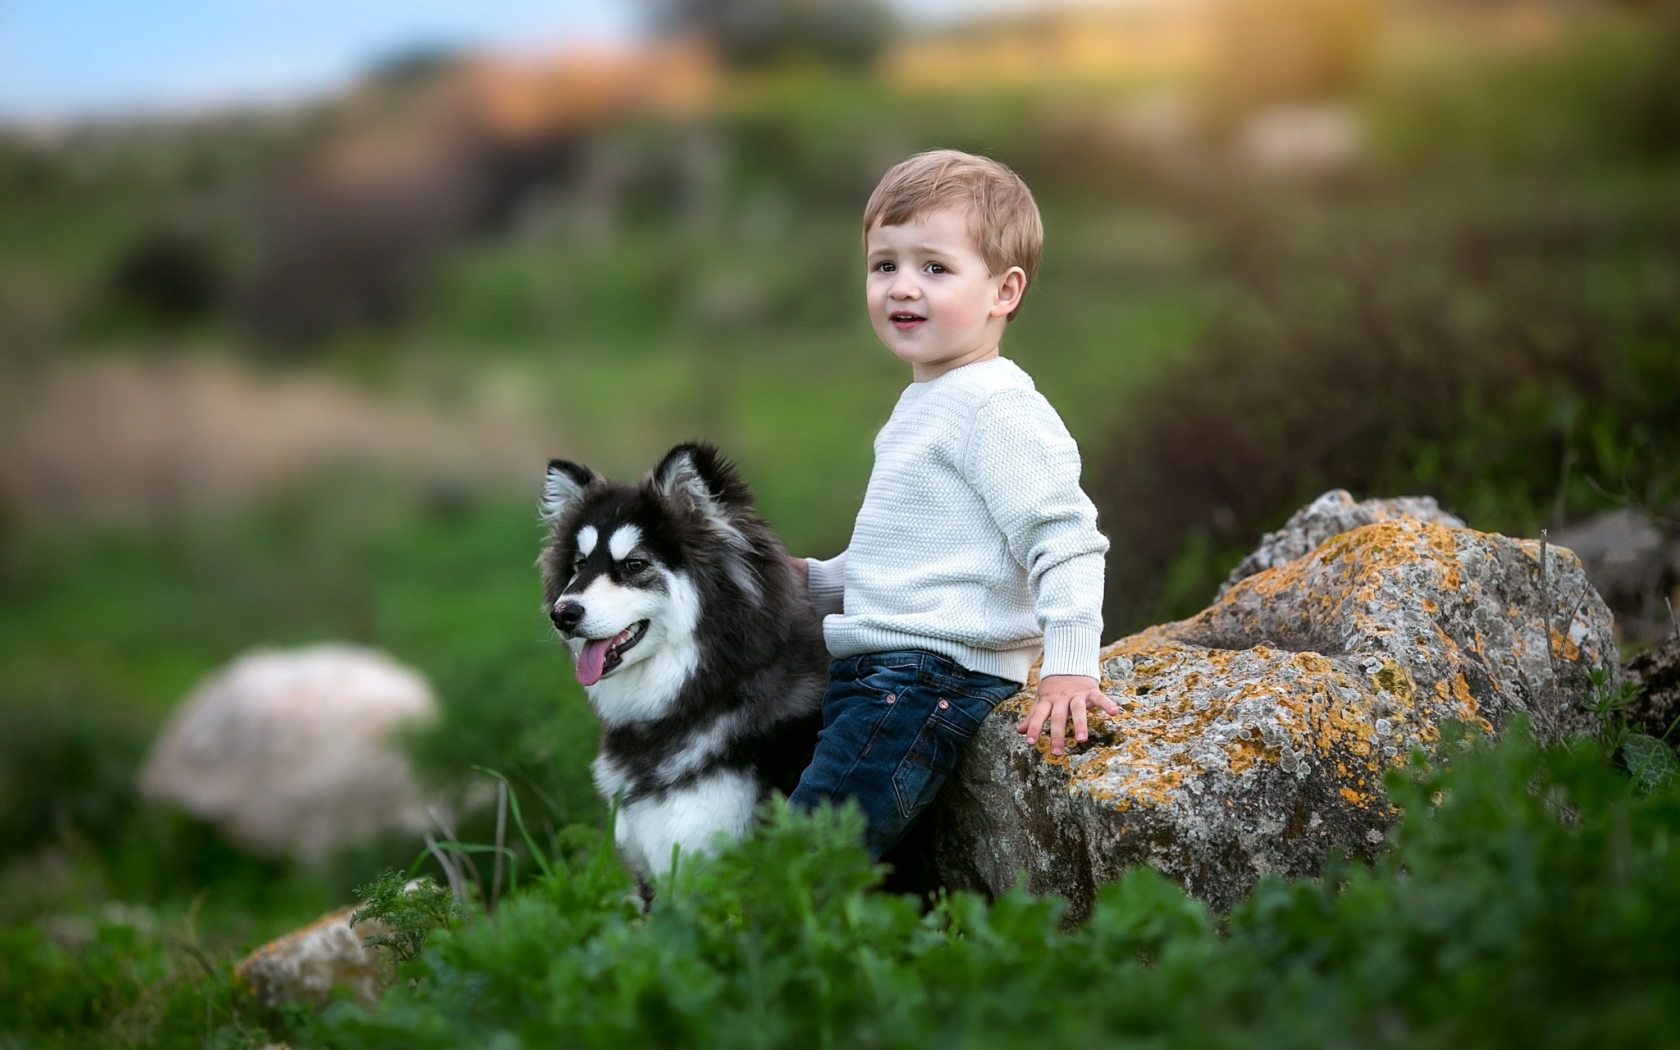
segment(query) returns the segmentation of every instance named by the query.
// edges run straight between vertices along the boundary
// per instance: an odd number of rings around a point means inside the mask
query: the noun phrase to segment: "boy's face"
[[[914,381],[925,382],[961,366],[995,357],[1008,314],[1018,306],[1025,284],[1025,273],[1017,266],[1000,275],[990,274],[971,237],[965,212],[947,207],[928,212],[903,225],[870,227],[865,238],[868,273],[866,291],[872,324],[879,338],[896,356],[912,364]]]

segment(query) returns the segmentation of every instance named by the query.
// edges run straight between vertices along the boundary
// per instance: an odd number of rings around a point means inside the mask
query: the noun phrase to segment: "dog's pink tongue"
[[[605,656],[613,639],[586,639],[582,649],[575,657],[575,668],[577,680],[584,687],[594,686],[602,676]]]

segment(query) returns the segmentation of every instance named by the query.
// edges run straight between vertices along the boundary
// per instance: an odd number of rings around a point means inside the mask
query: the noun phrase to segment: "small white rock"
[[[317,867],[339,850],[392,830],[422,831],[429,827],[427,806],[406,759],[391,737],[399,727],[435,717],[437,707],[425,678],[380,652],[339,643],[292,650],[255,650],[240,657],[198,687],[177,710],[154,743],[139,775],[141,793],[150,801],[174,804],[219,827],[232,841],[266,857],[288,855]]]

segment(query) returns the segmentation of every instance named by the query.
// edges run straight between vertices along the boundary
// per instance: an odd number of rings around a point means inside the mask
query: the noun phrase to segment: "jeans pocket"
[[[920,728],[911,746],[894,773],[893,784],[901,816],[907,822],[914,819],[930,804],[947,778],[955,771],[962,750],[996,702],[988,697],[978,698],[952,694],[940,698]]]

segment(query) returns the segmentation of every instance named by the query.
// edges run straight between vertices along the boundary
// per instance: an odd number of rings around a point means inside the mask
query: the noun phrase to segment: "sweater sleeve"
[[[814,608],[819,616],[843,613],[846,551],[842,551],[838,556],[824,560],[807,558],[808,572],[808,591]]]
[[[1011,554],[1026,572],[1044,642],[1042,675],[1071,674],[1100,678],[1097,656],[1101,645],[1104,557],[1109,543],[1096,527],[1096,509],[1079,485],[1080,463],[1078,448],[1052,407],[1035,389],[1010,389],[993,394],[977,412],[964,457],[964,471],[1004,536]]]

